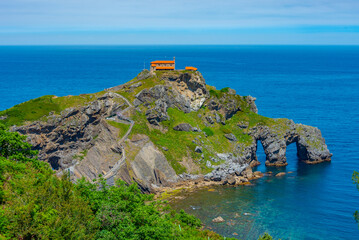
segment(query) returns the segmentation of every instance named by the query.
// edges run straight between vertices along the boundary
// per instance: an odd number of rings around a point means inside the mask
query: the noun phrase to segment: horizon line
[[[329,44],[331,43],[326,44],[321,43],[315,44],[317,43],[309,44],[302,43],[294,44],[271,43],[265,44],[249,44],[251,43],[245,44],[219,44],[215,43],[211,44],[198,44],[194,43],[190,44],[179,44],[173,43],[175,44],[0,44],[0,47],[23,47],[30,46],[28,47],[35,46],[88,46],[140,46],[359,46],[359,43],[355,44]]]

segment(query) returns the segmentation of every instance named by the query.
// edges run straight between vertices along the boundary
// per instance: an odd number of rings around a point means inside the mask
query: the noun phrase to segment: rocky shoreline
[[[39,159],[48,162],[58,174],[69,173],[74,181],[82,177],[92,180],[104,175],[111,185],[117,179],[121,179],[129,183],[136,182],[144,193],[155,192],[159,189],[178,188],[186,186],[195,186],[247,184],[253,178],[260,177],[261,173],[253,173],[251,169],[259,164],[256,154],[259,140],[264,148],[267,166],[286,166],[286,148],[289,144],[296,143],[298,159],[308,164],[315,164],[331,160],[331,155],[318,128],[295,123],[288,119],[271,119],[259,115],[254,98],[250,96],[239,96],[233,89],[227,88],[219,90],[207,85],[199,72],[189,72],[174,71],[155,73],[143,71],[133,80],[125,84],[108,89],[104,92],[90,95],[77,96],[76,101],[81,100],[81,104],[71,106],[60,112],[52,111],[37,121],[26,121],[21,125],[12,127],[12,130],[28,136],[28,140],[39,153]],[[71,96],[54,98],[48,101],[71,102],[75,97]],[[1,113],[0,118],[7,122],[11,116],[11,108]]]

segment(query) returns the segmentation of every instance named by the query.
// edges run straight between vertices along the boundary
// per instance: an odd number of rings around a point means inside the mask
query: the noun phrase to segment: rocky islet
[[[69,172],[73,180],[83,177],[91,180],[100,176],[109,176],[110,182],[117,178],[130,182],[136,181],[144,192],[154,192],[159,188],[172,186],[184,181],[200,180],[232,185],[243,183],[255,177],[260,177],[262,173],[253,173],[250,168],[258,164],[256,153],[258,140],[262,143],[266,157],[266,166],[286,166],[286,147],[295,142],[299,160],[312,164],[330,160],[332,155],[329,151],[319,129],[309,126],[295,123],[288,119],[269,119],[259,115],[254,98],[250,96],[244,97],[237,95],[235,91],[229,88],[219,90],[207,85],[200,72],[175,71],[156,73],[142,71],[133,81],[108,89],[100,96],[88,103],[68,108],[59,113],[49,113],[45,118],[25,123],[21,126],[13,126],[12,130],[28,135],[28,140],[39,152],[39,159],[49,162],[58,173]],[[163,138],[175,143],[177,138],[192,138],[186,146],[176,145],[164,147]],[[181,158],[175,160],[181,167],[181,173],[168,158],[171,151],[183,151]],[[176,111],[182,115],[181,122],[172,122],[171,111]],[[132,120],[135,127],[145,126],[147,132],[125,128]],[[0,118],[7,118],[5,110]],[[221,129],[221,135],[214,130]],[[222,144],[225,151],[220,151]],[[138,121],[142,115],[144,120]],[[159,139],[160,134],[163,139]]]

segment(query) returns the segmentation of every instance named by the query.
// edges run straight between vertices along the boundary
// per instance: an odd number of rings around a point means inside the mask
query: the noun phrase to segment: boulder
[[[238,140],[233,133],[231,133],[223,135],[229,140],[235,142],[239,141]]]
[[[152,76],[151,72],[148,70],[146,69],[144,70],[138,74],[137,79],[139,80],[143,80],[148,78]]]
[[[160,122],[163,121],[170,119],[167,113],[167,104],[161,99],[160,99],[155,102],[155,107],[146,111],[146,117],[149,122],[150,123],[154,125],[159,125]]]
[[[248,181],[248,179],[244,177],[238,177],[238,182],[239,184],[243,183],[247,183]]]
[[[217,182],[219,182],[223,179],[219,176],[215,176],[210,178],[211,180]]]
[[[240,122],[236,125],[240,128],[243,129],[244,129],[248,128],[249,124],[248,122],[242,122],[244,121]]]
[[[215,112],[215,118],[217,123],[221,123],[221,119],[217,112]]]
[[[201,132],[201,130],[199,128],[195,127],[194,128],[193,126],[192,131],[197,132]],[[201,137],[200,135],[199,137]]]
[[[228,94],[232,95],[236,95],[236,91],[233,89],[232,88],[228,88]]]
[[[236,183],[236,178],[233,176],[229,176],[227,179],[227,184],[230,185],[235,185]]]
[[[195,151],[195,152],[200,153],[202,153],[203,152],[202,147],[198,146],[196,146]]]
[[[140,87],[142,84],[142,82],[139,82],[135,83],[129,86],[130,89],[134,89]]]
[[[212,117],[207,115],[206,118],[207,122],[211,124],[214,124],[214,121]]]
[[[242,176],[249,179],[253,178],[253,172],[251,167],[247,167],[242,173]]]
[[[264,176],[264,174],[260,171],[255,171],[253,174],[256,178],[260,178]]]
[[[213,219],[212,222],[215,223],[221,223],[226,221],[220,216],[218,217]]]
[[[184,131],[188,132],[193,130],[191,129],[193,129],[191,125],[187,123],[183,123],[179,124],[173,128],[174,130],[179,131]]]

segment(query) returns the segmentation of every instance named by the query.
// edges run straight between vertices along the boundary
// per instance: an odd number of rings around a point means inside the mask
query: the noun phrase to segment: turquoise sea
[[[266,177],[254,182],[253,186],[225,187],[217,187],[215,192],[210,192],[206,189],[188,194],[184,200],[173,203],[174,208],[182,208],[198,217],[209,227],[226,236],[242,239],[255,239],[265,231],[277,238],[286,239],[359,239],[358,225],[353,218],[354,211],[359,209],[359,193],[350,178],[354,170],[359,170],[359,71],[359,46],[80,46],[1,46],[0,51],[0,110],[39,96],[51,94],[60,96],[94,92],[123,83],[131,79],[153,60],[176,58],[176,68],[183,68],[188,65],[198,67],[209,85],[215,85],[218,89],[229,86],[234,89],[241,95],[250,95],[256,97],[260,115],[271,117],[284,117],[292,119],[296,122],[315,126],[320,128],[328,146],[333,155],[332,162],[311,166],[302,164],[297,161],[295,145],[289,145],[287,154],[289,166],[279,169],[267,169],[264,165],[265,157],[262,148],[258,148],[258,157],[263,164],[257,168],[262,171],[293,171],[281,178]],[[227,222],[216,225],[210,221],[216,216],[222,216]]]

